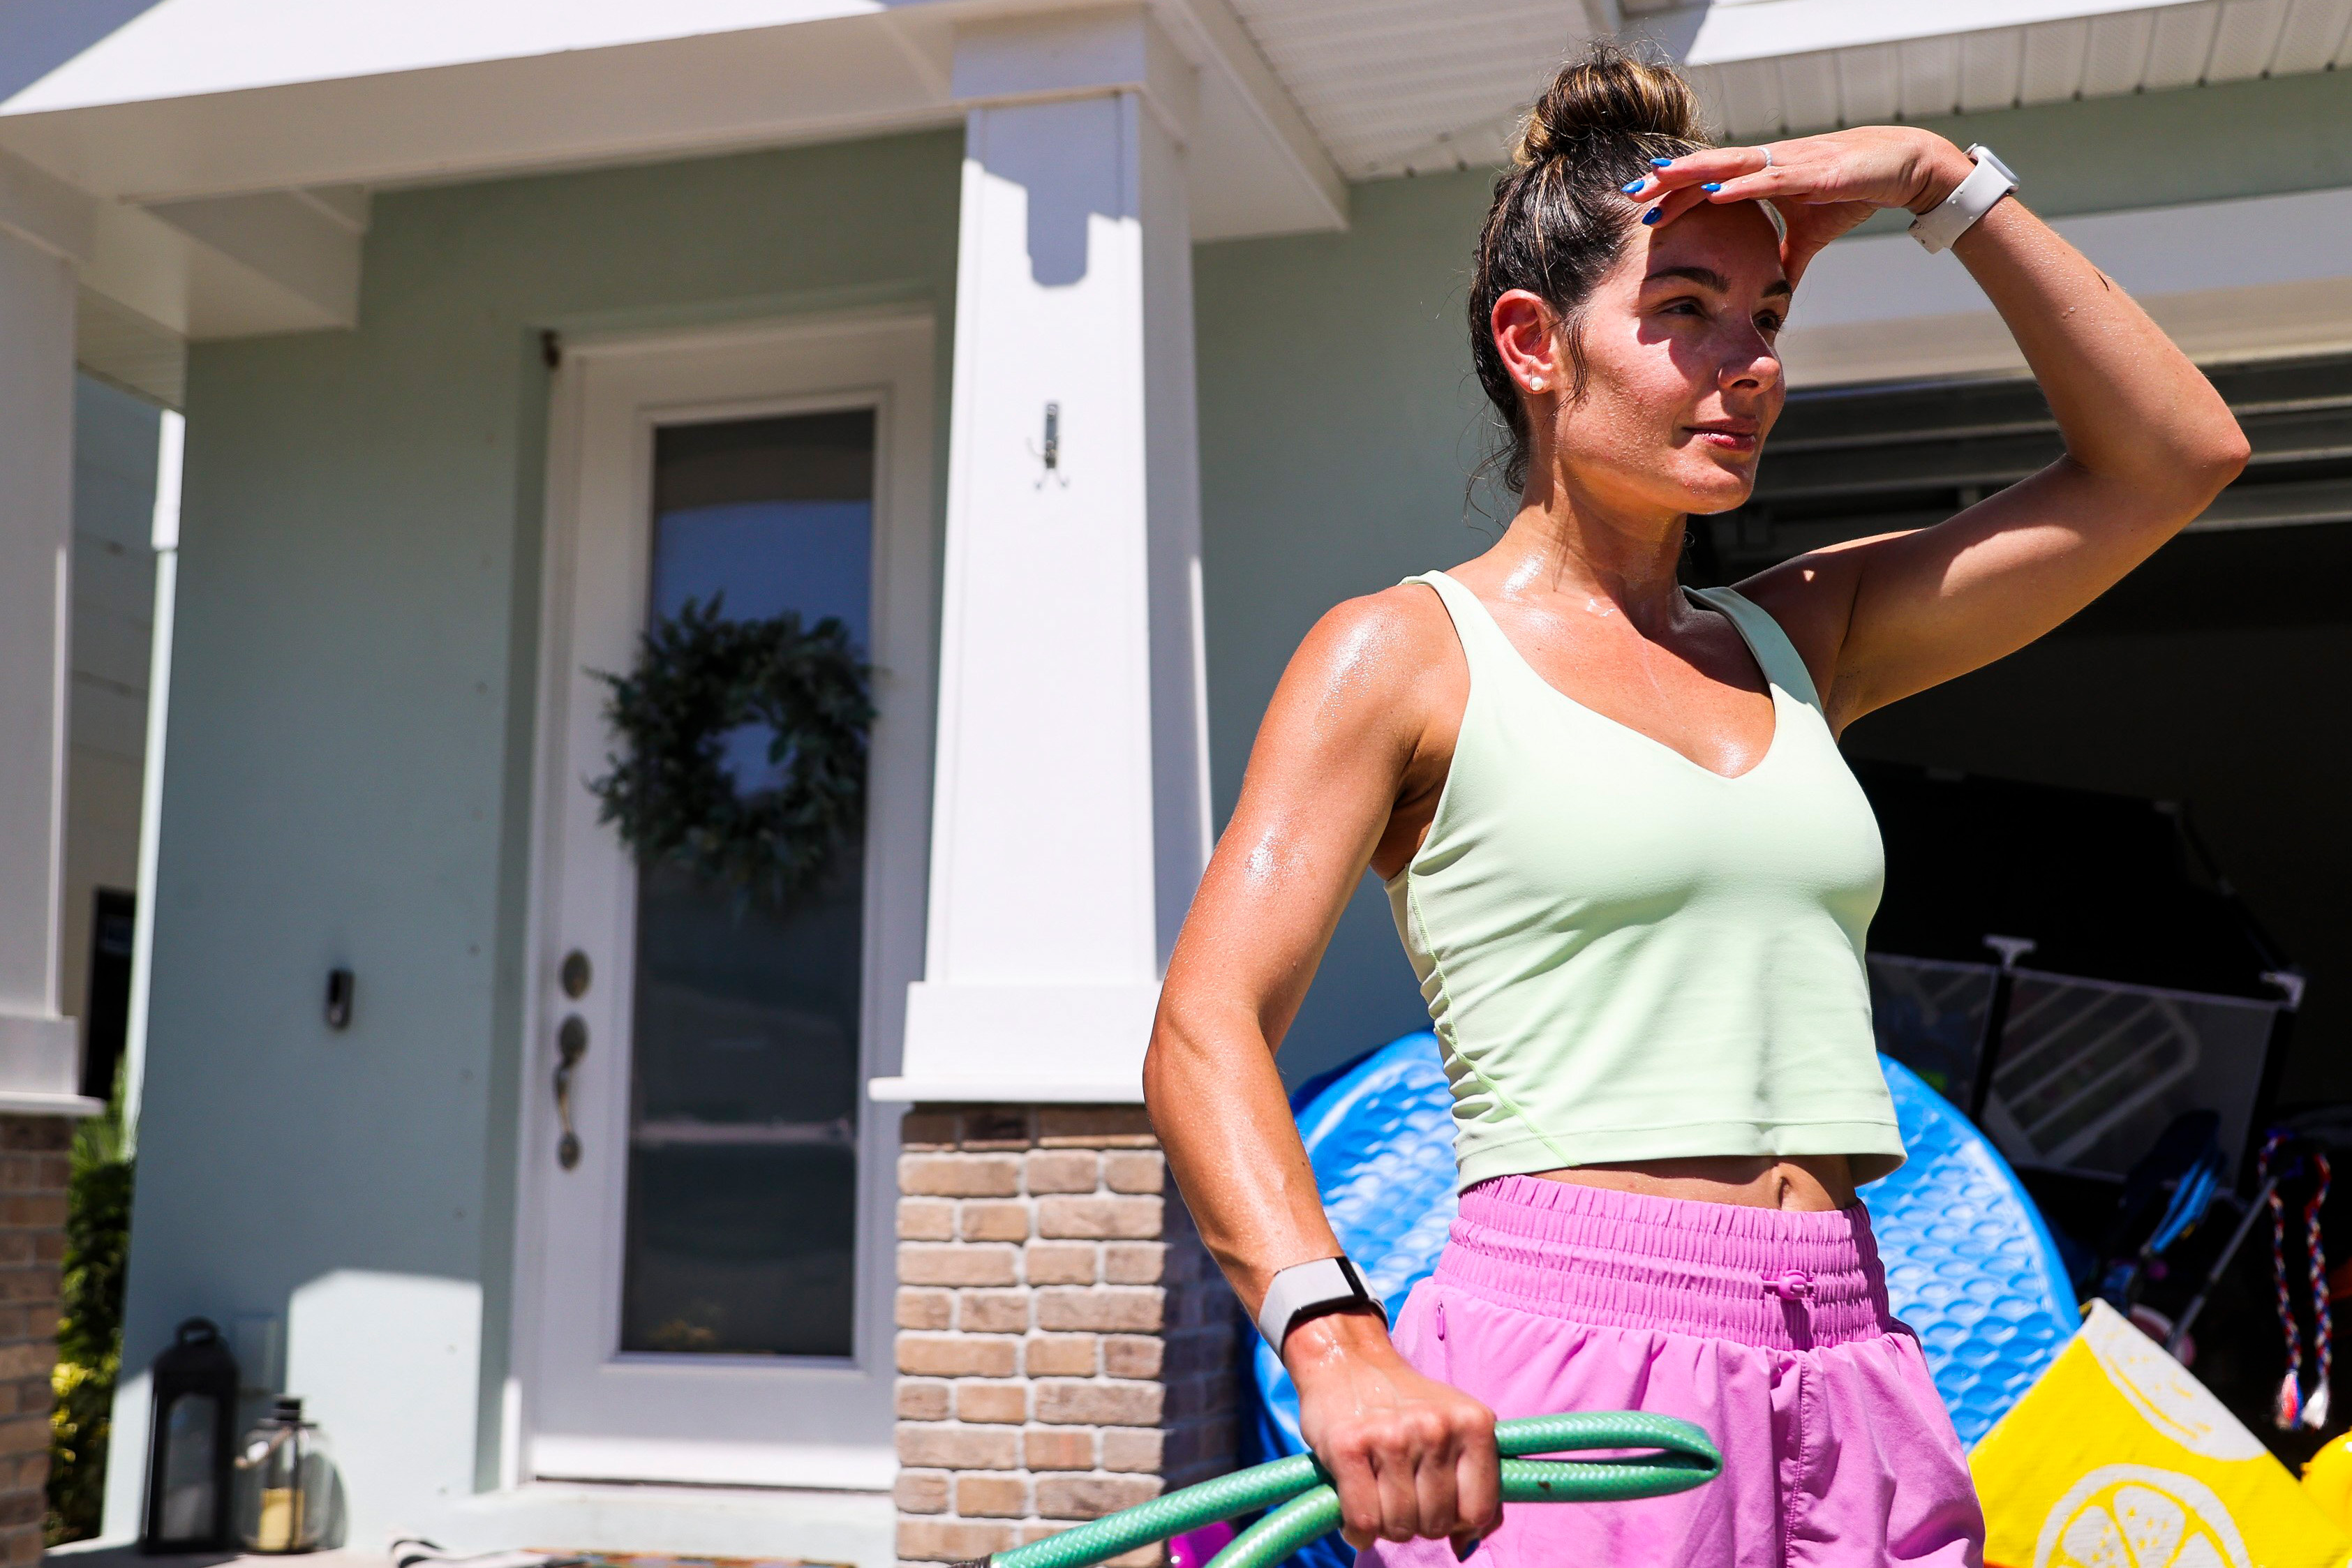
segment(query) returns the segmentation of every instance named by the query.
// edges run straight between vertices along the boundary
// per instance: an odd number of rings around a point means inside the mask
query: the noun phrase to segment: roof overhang
[[[1052,13],[1141,6],[1198,78],[1189,132],[1192,229],[1201,240],[1338,228],[1346,221],[1347,181],[1492,164],[1503,156],[1517,115],[1558,59],[1594,33],[1643,32],[1685,61],[1727,135],[1739,138],[2325,68],[2352,60],[2352,0],[1950,0],[1939,5],[1853,0],[34,0],[0,32],[0,224],[11,200],[76,240],[86,292],[85,337],[126,343],[146,330],[174,341],[352,323],[370,191],[953,126],[968,107],[955,70],[958,34]]]
[[[958,30],[1039,12],[1101,8],[1104,0],[569,0],[562,5],[503,5],[474,0],[374,0],[322,6],[299,0],[116,0],[59,9],[46,37],[8,39],[16,79],[0,109],[0,173],[81,193],[92,235],[82,276],[106,308],[187,340],[352,323],[368,193],[403,186],[703,155],[957,125],[965,112],[953,73]],[[1152,0],[1151,16],[1197,77],[1190,156],[1192,230],[1202,239],[1340,227],[1346,220],[1346,182],[1224,0]]]
[[[0,146],[94,195],[142,205],[317,186],[382,187],[832,140],[959,122],[951,65],[958,26],[1024,13],[1095,8],[1098,0],[568,0],[563,5],[502,6],[476,0],[418,0],[320,6],[305,0],[163,0],[109,30],[106,16],[120,5],[93,6],[89,45],[0,101]],[[1192,208],[1202,237],[1339,226],[1346,214],[1343,181],[1223,0],[1160,0],[1154,18],[1202,76]]]

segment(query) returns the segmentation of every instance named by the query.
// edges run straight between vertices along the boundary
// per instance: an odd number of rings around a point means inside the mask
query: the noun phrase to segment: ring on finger
[[[1769,147],[1763,147],[1759,149],[1763,158],[1763,166],[1768,169],[1773,165],[1773,155]]]

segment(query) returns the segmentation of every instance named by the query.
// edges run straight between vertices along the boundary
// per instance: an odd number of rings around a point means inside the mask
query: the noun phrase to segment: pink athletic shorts
[[[1979,1568],[1985,1527],[1963,1453],[1911,1330],[1892,1316],[1865,1208],[1795,1212],[1654,1197],[1513,1176],[1468,1189],[1434,1274],[1412,1290],[1394,1331],[1401,1352],[1419,1371],[1471,1393],[1501,1416],[1625,1408],[1680,1416],[1705,1428],[1725,1456],[1723,1475],[1700,1488],[1669,1497],[1618,1503],[1514,1504],[1469,1562],[1488,1568],[1728,1568],[1909,1563]],[[1454,1568],[1449,1542],[1379,1543],[1358,1556],[1358,1568]]]

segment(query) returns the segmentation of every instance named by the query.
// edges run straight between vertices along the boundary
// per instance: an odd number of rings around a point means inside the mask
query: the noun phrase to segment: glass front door
[[[524,1475],[886,1490],[893,1478],[890,1339],[895,1113],[865,1102],[865,1080],[895,1071],[906,988],[921,971],[931,714],[932,634],[928,321],[898,319],[580,355],[557,417],[549,631],[537,982],[526,1070]],[[644,636],[693,604],[731,622],[836,619],[873,679],[865,832],[793,894],[775,902],[635,860],[587,787],[614,766],[604,674],[633,667]],[[754,724],[718,737],[719,758],[740,794],[756,795],[781,777],[769,730]]]
[[[848,1357],[853,1341],[864,877],[860,853],[845,852],[814,888],[776,909],[665,867],[642,870],[638,880],[621,1350],[637,1353]],[[661,426],[655,432],[649,615],[656,624],[697,601],[740,621],[797,612],[804,625],[837,617],[862,655],[870,645],[875,421],[871,409]],[[767,727],[749,725],[725,737],[724,758],[740,793],[777,783]]]

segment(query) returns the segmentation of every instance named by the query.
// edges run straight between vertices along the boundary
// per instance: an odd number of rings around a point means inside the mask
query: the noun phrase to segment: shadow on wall
[[[1097,215],[1116,223],[1130,217],[1131,198],[1122,190],[1118,169],[1099,153],[1107,134],[1117,135],[1101,122],[1128,111],[1115,97],[1032,106],[1017,116],[986,116],[971,149],[990,177],[1022,188],[1026,207],[1026,235],[1033,280],[1041,287],[1066,287],[1084,281],[1087,272],[1090,225]]]

